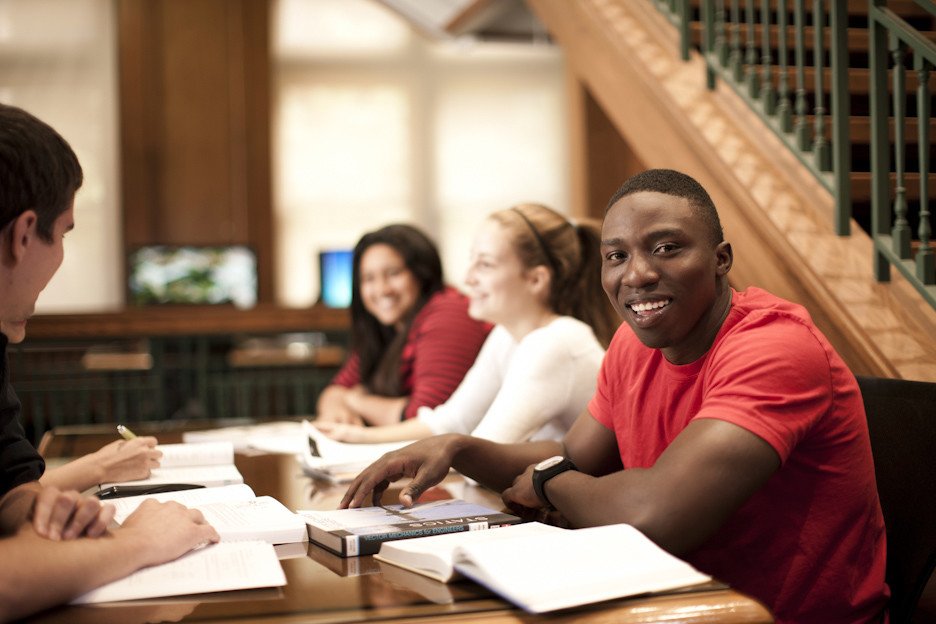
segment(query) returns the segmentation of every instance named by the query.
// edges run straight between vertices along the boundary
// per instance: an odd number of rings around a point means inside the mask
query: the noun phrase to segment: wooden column
[[[273,274],[270,151],[269,4],[267,0],[118,0],[120,81],[121,157],[123,188],[124,242],[127,252],[141,245],[249,245],[257,255],[260,302],[273,301]]]
[[[571,214],[578,217],[585,216],[602,219],[608,200],[627,178],[647,168],[624,139],[583,83],[571,72],[567,71],[567,86],[569,102],[571,136],[572,198]]]

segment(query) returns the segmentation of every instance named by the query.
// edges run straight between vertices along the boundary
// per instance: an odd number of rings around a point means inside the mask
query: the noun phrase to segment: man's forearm
[[[27,525],[13,537],[0,540],[0,557],[6,562],[18,562],[14,565],[4,565],[0,575],[0,621],[8,621],[62,603],[113,580],[124,577],[147,563],[138,547],[141,542],[126,534],[119,533],[99,539],[81,539],[64,542],[47,540],[38,535]]]
[[[29,521],[30,515],[37,496],[41,488],[38,482],[34,481],[18,486],[7,493],[0,501],[0,535],[8,535],[17,531],[21,525]]]
[[[562,443],[547,440],[514,444],[502,444],[469,436],[459,436],[450,443],[455,445],[453,457],[453,466],[458,472],[471,478],[496,491],[501,491],[510,486],[514,479],[530,465],[552,456],[563,453]]]

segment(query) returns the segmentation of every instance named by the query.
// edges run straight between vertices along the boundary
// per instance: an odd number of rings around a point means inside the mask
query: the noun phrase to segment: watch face
[[[565,459],[562,455],[557,455],[542,461],[535,466],[535,470],[545,470],[551,467],[556,465]]]

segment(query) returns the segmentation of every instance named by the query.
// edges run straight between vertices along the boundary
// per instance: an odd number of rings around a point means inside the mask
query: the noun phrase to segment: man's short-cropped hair
[[[74,195],[83,183],[83,172],[75,153],[65,139],[47,124],[21,109],[0,103],[0,230],[28,210],[36,211],[38,217],[37,232],[45,241],[51,241],[54,221],[71,206]]]

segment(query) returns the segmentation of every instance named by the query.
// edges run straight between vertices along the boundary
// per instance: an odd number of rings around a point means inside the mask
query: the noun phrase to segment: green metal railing
[[[688,59],[691,44],[693,4],[697,5],[703,35],[697,46],[705,60],[707,84],[712,90],[719,79],[731,87],[835,198],[834,225],[837,234],[848,235],[853,214],[849,76],[848,1],[844,0],[721,0],[651,0],[681,32],[681,54]],[[872,194],[871,233],[875,245],[874,276],[879,281],[889,281],[891,264],[905,276],[932,306],[936,308],[936,282],[929,201],[930,107],[929,73],[936,60],[936,45],[888,8],[885,0],[868,0],[871,127],[872,136],[871,173]],[[911,177],[905,172],[905,58],[912,58],[913,69],[917,74],[918,171]],[[889,141],[888,74],[892,77],[893,92],[894,142]],[[907,182],[918,177],[920,188],[916,210],[907,200]],[[914,0],[917,5],[936,15],[933,0]],[[909,217],[920,219],[914,243]],[[893,177],[890,165],[890,152],[895,153]],[[807,84],[808,74],[812,74],[812,91]]]
[[[872,133],[872,235],[875,246],[874,270],[877,281],[890,281],[890,266],[896,267],[936,308],[936,278],[929,205],[931,96],[928,77],[936,59],[936,45],[890,10],[882,0],[869,0]],[[917,110],[919,203],[918,246],[914,255],[911,229],[909,224],[908,177],[905,164],[906,128],[905,93],[906,61],[912,58],[912,70],[917,73]],[[892,62],[891,72],[893,95],[894,141],[892,150],[888,136],[889,124],[887,102],[888,56]],[[891,150],[894,154],[895,174],[893,200],[891,204],[890,164],[889,159]],[[918,5],[936,15],[936,7],[928,0],[915,0]]]

